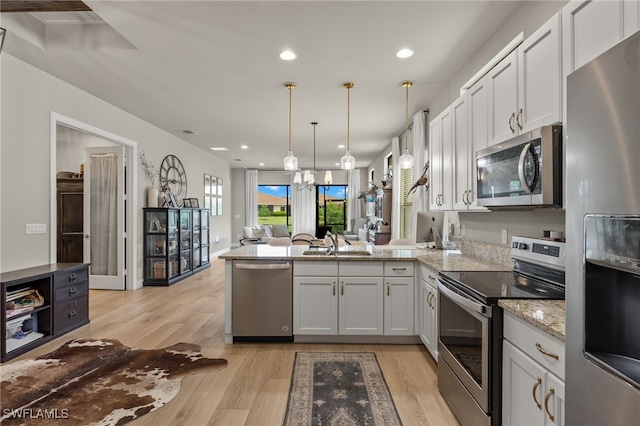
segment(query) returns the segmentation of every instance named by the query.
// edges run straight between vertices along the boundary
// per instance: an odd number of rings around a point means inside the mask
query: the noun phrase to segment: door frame
[[[137,142],[99,128],[52,111],[50,117],[50,200],[50,228],[54,230],[57,223],[56,193],[57,145],[57,128],[58,124],[78,130],[123,146],[125,150],[125,157],[124,166],[128,169],[126,183],[126,201],[128,206],[124,220],[127,224],[127,230],[125,234],[125,262],[127,266],[124,271],[127,277],[125,290],[134,290],[141,287],[141,282],[138,282],[138,255],[137,251],[138,229],[138,218],[136,214],[138,209],[137,190],[137,168],[138,146]],[[50,263],[56,263],[57,249],[57,236],[55,232],[50,232]]]

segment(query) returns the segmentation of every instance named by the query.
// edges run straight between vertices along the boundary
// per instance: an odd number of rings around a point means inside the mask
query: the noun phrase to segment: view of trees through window
[[[258,224],[282,224],[286,225],[291,232],[292,221],[291,218],[291,208],[290,185],[259,185],[257,201],[258,207]]]
[[[333,233],[337,233],[346,229],[347,213],[347,197],[348,186],[344,185],[331,185],[327,186],[317,186],[317,227],[330,227]]]

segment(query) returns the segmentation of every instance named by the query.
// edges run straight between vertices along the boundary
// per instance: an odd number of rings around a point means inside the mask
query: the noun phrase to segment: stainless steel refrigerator
[[[638,425],[640,421],[640,31],[571,74],[567,79],[566,156],[566,318],[566,424],[585,425]]]

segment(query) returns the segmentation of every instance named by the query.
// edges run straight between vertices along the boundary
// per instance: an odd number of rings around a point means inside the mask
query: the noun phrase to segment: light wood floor
[[[228,368],[217,372],[184,377],[178,396],[165,406],[136,420],[133,425],[258,425],[263,426],[282,425],[285,413],[295,351],[366,351],[375,352],[404,426],[423,425],[457,425],[458,423],[437,389],[436,364],[422,345],[280,344],[243,344],[225,345],[224,340],[224,263],[220,260],[213,260],[211,268],[170,287],[149,287],[129,292],[90,290],[90,324],[61,337],[16,359],[30,358],[52,351],[68,340],[83,337],[119,339],[124,345],[145,348],[160,348],[180,342],[188,342],[200,345],[205,356],[227,358]]]

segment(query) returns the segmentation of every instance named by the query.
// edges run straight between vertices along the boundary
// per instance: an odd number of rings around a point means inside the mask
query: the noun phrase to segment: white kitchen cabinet
[[[488,72],[489,104],[489,145],[497,144],[521,133],[529,131],[543,125],[549,125],[562,121],[562,97],[561,20],[559,12],[537,30],[518,47]]]
[[[624,38],[628,37],[638,31],[640,31],[640,0],[623,0],[623,14],[624,18],[623,25],[623,36]]]
[[[472,169],[471,156],[472,148],[469,143],[468,110],[468,94],[466,93],[453,102],[451,106],[453,151],[452,160],[453,174],[452,172],[453,200],[453,210],[466,210],[469,203],[467,196],[472,187],[470,184],[470,174]]]
[[[384,289],[384,335],[401,335],[405,336],[414,335],[414,299],[415,287],[414,266],[414,262],[385,262]]]
[[[437,321],[438,317],[437,312],[438,303],[437,305],[438,295],[436,281],[437,273],[421,264],[419,271],[419,307],[420,311],[419,320],[419,336],[422,341],[435,360],[438,361],[438,353],[437,346],[438,340]]]
[[[468,116],[470,155],[471,155],[469,173],[468,179],[469,191],[466,196],[467,206],[467,210],[474,210],[489,211],[484,207],[477,205],[477,185],[476,181],[477,175],[476,152],[488,147],[488,96],[487,77],[485,76],[473,85],[468,91]]]
[[[564,368],[564,345],[556,339],[513,316],[505,313],[504,320],[503,365],[503,374],[502,425],[564,425],[565,421]]]
[[[453,208],[452,168],[452,124],[451,107],[449,106],[430,122],[429,142],[430,162],[430,176],[429,180],[430,184],[430,205],[429,210],[450,210]]]
[[[355,261],[334,262],[330,261],[295,261],[294,265],[293,292],[293,331],[295,335],[383,335],[383,262]]]

